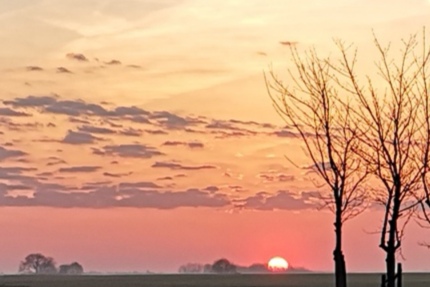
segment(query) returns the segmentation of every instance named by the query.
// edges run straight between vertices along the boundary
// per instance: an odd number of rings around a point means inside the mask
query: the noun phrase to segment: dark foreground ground
[[[138,287],[168,287],[172,286],[183,287],[213,287],[217,286],[228,287],[276,287],[280,286],[291,287],[329,287],[333,286],[333,274],[315,274],[279,274],[257,275],[184,275],[114,275],[110,276],[106,275],[95,276],[91,275],[75,276],[40,276],[30,275],[0,276],[0,286],[57,287]],[[352,274],[348,276],[349,287],[366,287],[371,286],[380,287],[380,274]],[[404,275],[403,287],[430,287],[430,273],[409,273]]]

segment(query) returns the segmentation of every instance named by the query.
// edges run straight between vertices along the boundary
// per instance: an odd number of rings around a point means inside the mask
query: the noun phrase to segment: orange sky
[[[0,91],[2,103],[0,107],[0,227],[4,235],[0,237],[1,255],[0,272],[15,272],[21,259],[31,252],[40,252],[54,257],[60,264],[79,260],[87,271],[150,271],[174,272],[182,263],[193,262],[209,263],[223,256],[238,264],[246,265],[267,260],[276,255],[285,257],[292,265],[323,271],[332,271],[332,220],[329,212],[316,210],[315,187],[310,181],[307,169],[310,165],[292,131],[287,129],[274,111],[265,90],[263,72],[272,64],[278,72],[289,66],[288,48],[279,42],[297,42],[299,49],[315,46],[324,55],[333,50],[332,38],[338,37],[357,44],[366,70],[372,54],[372,28],[384,41],[397,40],[430,25],[430,2],[422,0],[404,1],[336,0],[322,1],[251,0],[247,1],[185,0],[92,0],[4,0],[0,6],[0,35]],[[347,264],[351,271],[374,271],[383,269],[383,253],[377,248],[378,236],[370,234],[379,228],[380,215],[372,210],[347,224],[345,243]],[[406,270],[428,270],[430,256],[416,243],[428,239],[429,233],[412,224],[408,230],[403,251]],[[300,169],[285,160],[284,154],[294,160]]]

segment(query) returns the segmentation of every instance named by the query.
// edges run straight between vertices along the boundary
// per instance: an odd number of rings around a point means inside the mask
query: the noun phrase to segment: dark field
[[[333,274],[290,274],[250,275],[245,275],[111,275],[95,276],[91,275],[77,276],[41,276],[27,275],[5,276],[0,276],[0,286],[58,287],[136,287],[140,286],[145,287],[157,287],[178,286],[185,287],[204,286],[255,287],[276,287],[280,286],[293,287],[329,287],[333,286]],[[348,278],[350,287],[364,287],[371,286],[380,287],[380,274],[351,274]],[[426,287],[430,286],[430,274],[426,273],[410,273],[404,274],[403,287]]]

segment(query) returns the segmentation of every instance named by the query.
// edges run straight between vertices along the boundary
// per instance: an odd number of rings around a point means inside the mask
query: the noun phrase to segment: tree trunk
[[[386,273],[387,283],[387,287],[395,287],[396,275],[395,264],[396,266],[395,251],[396,250],[389,248],[386,255],[386,267],[387,275]]]
[[[335,286],[338,287],[345,287],[347,286],[346,279],[346,270],[344,256],[341,250],[336,250],[334,251],[335,271]]]
[[[336,212],[335,231],[335,248],[333,252],[334,257],[335,269],[335,287],[347,287],[346,274],[346,266],[344,256],[342,250],[342,225],[341,216],[340,212]]]
[[[396,287],[396,250],[400,247],[400,243],[397,238],[398,232],[397,222],[399,217],[400,203],[400,180],[397,176],[395,182],[397,182],[394,196],[393,205],[393,210],[390,222],[389,223],[388,239],[385,250],[386,254],[386,271],[387,287]]]
[[[395,287],[396,277],[396,272],[395,268],[396,264],[396,243],[397,221],[397,214],[396,209],[394,213],[393,212],[393,217],[390,222],[390,227],[389,234],[386,251],[386,271],[387,287]]]

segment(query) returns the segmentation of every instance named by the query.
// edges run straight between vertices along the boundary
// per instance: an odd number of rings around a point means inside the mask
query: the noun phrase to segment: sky
[[[264,74],[271,66],[282,74],[291,64],[287,42],[295,43],[298,49],[316,48],[321,54],[331,54],[334,48],[333,39],[342,39],[357,46],[364,63],[374,54],[372,30],[384,42],[397,41],[430,26],[430,1],[312,0],[246,0],[0,0],[0,145],[0,273],[16,272],[20,261],[29,253],[38,252],[54,257],[58,263],[80,262],[87,271],[110,272],[176,272],[179,266],[189,262],[210,263],[222,257],[241,265],[267,262],[271,257],[282,256],[293,266],[326,272],[333,270],[332,253],[334,238],[331,212],[318,209],[317,189],[309,173],[312,166],[293,130],[288,129],[273,108],[264,83]],[[378,248],[381,213],[372,209],[345,225],[345,253],[348,270],[356,272],[384,270],[384,253]],[[430,271],[430,252],[417,244],[429,238],[430,233],[413,222],[408,227],[402,250],[405,271]]]

